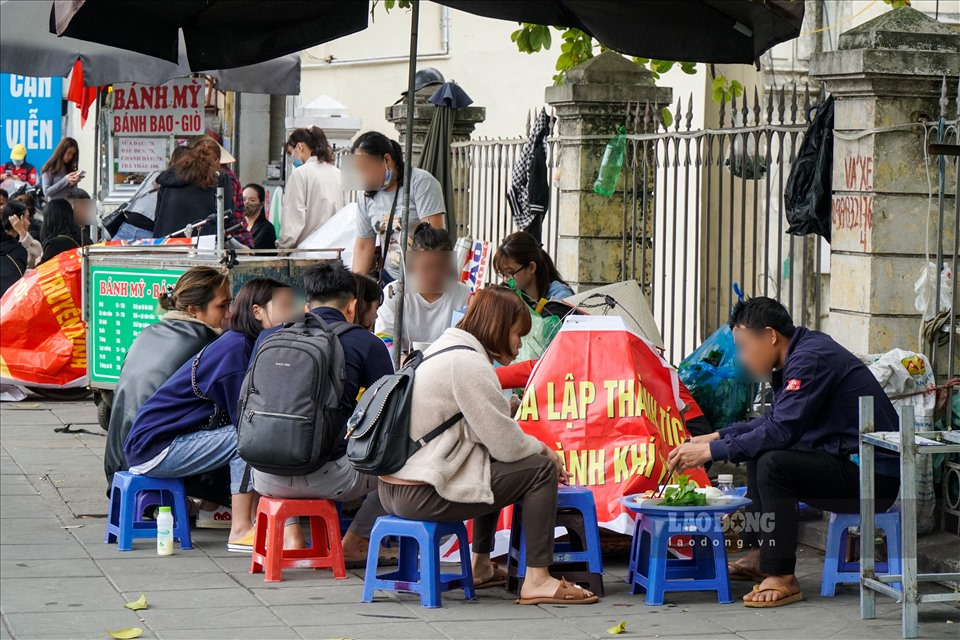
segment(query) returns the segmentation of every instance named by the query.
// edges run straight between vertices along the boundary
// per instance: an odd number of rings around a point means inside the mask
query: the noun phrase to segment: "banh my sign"
[[[165,135],[186,136],[202,134],[204,129],[204,98],[205,80],[198,78],[179,78],[160,85],[147,85],[136,83],[120,83],[113,86],[113,104],[110,123],[113,134],[119,136],[161,136]]]

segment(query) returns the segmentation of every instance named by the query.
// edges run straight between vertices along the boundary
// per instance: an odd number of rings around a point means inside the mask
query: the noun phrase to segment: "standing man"
[[[730,578],[760,582],[744,599],[746,607],[777,607],[804,599],[795,574],[799,500],[828,512],[859,513],[859,397],[873,397],[877,431],[897,431],[898,415],[876,379],[865,365],[826,334],[794,325],[786,308],[774,299],[760,297],[738,302],[729,319],[739,359],[756,378],[770,382],[775,395],[769,413],[746,423],[737,423],[711,434],[697,436],[668,454],[669,470],[679,472],[712,461],[747,462],[749,499],[757,517],[745,520],[760,523],[760,531],[745,531],[742,537],[751,549],[745,558],[729,565]],[[888,510],[896,499],[900,487],[898,459],[878,452],[876,463],[876,512]]]
[[[253,238],[253,249],[258,250],[274,250],[276,246],[276,233],[273,225],[266,218],[264,214],[265,191],[262,185],[251,183],[243,188],[244,215],[246,220],[247,228]]]
[[[2,180],[14,180],[27,183],[31,186],[37,185],[37,172],[35,167],[31,164],[25,161],[27,153],[25,146],[22,144],[17,144],[12,149],[10,156],[10,161],[3,165],[2,174]]]

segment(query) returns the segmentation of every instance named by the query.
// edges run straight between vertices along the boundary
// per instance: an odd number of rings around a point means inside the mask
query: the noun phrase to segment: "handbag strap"
[[[197,371],[200,361],[202,355],[206,349],[205,345],[195,357],[192,363],[191,372],[191,383],[194,394],[199,398],[208,401],[213,402],[213,400],[203,394],[198,385],[197,378]]]
[[[413,442],[413,452],[417,451],[431,441],[435,439],[455,424],[464,418],[462,411],[457,413],[423,436]],[[421,363],[440,355],[448,352],[460,350],[467,350],[477,352],[473,348],[463,345],[457,345],[442,349],[423,359]]]
[[[383,244],[381,248],[380,267],[381,273],[386,267],[390,243],[393,233],[393,227],[398,199],[401,187],[397,186],[391,207],[387,226],[384,232],[384,237]]]

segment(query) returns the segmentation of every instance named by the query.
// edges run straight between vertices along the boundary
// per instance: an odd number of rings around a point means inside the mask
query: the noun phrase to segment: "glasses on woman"
[[[516,274],[523,270],[527,268],[527,266],[522,266],[511,272],[498,271],[497,274],[504,282],[508,282],[514,278]]]

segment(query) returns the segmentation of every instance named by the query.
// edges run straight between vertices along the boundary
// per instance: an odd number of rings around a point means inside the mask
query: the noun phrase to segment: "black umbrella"
[[[481,16],[513,21],[579,29],[591,35],[608,48],[629,55],[655,59],[715,63],[754,63],[769,47],[799,36],[804,10],[803,0],[649,0],[645,1],[599,0],[436,0],[441,4]]]
[[[51,11],[50,30],[58,35],[96,42],[149,55],[176,63],[179,57],[180,33],[182,29],[190,68],[195,71],[245,66],[291,54],[367,28],[368,2],[356,0],[269,0],[178,0],[174,2],[159,2],[155,0],[56,0]]]
[[[456,230],[456,218],[454,208],[452,173],[450,165],[450,146],[453,139],[453,130],[457,110],[469,106],[474,101],[454,82],[446,82],[427,100],[437,107],[436,111],[426,134],[418,167],[429,172],[440,182],[444,198],[446,214],[446,227],[453,234]]]

